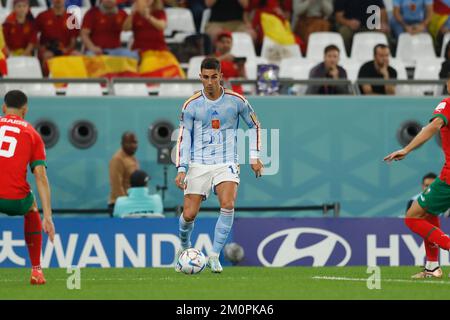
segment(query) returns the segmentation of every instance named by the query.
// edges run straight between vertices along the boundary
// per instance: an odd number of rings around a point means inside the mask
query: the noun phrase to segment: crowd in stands
[[[179,62],[166,42],[168,21],[165,7],[183,7],[191,10],[197,32],[203,31],[213,45],[213,49],[205,54],[215,55],[222,62],[225,78],[246,77],[245,59],[231,55],[232,32],[245,32],[252,38],[257,55],[262,51],[264,37],[274,32],[281,40],[298,47],[304,56],[307,51],[308,42],[312,33],[330,31],[339,32],[343,37],[346,53],[335,46],[327,46],[326,52],[316,52],[318,56],[324,54],[324,61],[311,70],[310,77],[347,78],[346,71],[339,63],[339,56],[350,56],[354,34],[363,31],[377,31],[386,35],[388,46],[378,46],[374,53],[374,60],[361,67],[358,76],[374,76],[386,79],[396,78],[396,72],[389,64],[389,57],[394,53],[399,35],[403,33],[416,34],[426,32],[433,37],[436,53],[441,51],[444,36],[450,29],[450,0],[164,0],[87,0],[91,6],[84,15],[79,29],[67,22],[74,18],[65,9],[70,5],[86,5],[86,0],[46,0],[48,8],[34,17],[29,7],[37,5],[38,0],[2,0],[5,8],[12,1],[12,12],[3,20],[4,52],[5,56],[38,56],[45,76],[49,74],[48,59],[60,56],[118,56],[136,59],[141,65],[145,57],[158,64],[163,59],[169,59],[175,66]],[[343,93],[348,92],[340,87],[309,87],[308,92],[327,93]],[[362,86],[362,93],[393,93],[390,86],[373,87]],[[132,42],[127,45],[122,42],[121,35],[127,31],[133,32]],[[450,63],[443,62],[441,77],[447,77]],[[208,21],[202,29],[202,21],[206,8],[210,13]],[[184,77],[183,71],[161,75]],[[154,75],[141,70],[147,76]],[[445,59],[450,55],[446,49]]]

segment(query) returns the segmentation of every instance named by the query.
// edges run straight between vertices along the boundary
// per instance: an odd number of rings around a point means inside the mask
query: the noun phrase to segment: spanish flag
[[[184,71],[182,70],[176,57],[169,51],[148,50],[143,52],[141,56],[141,63],[139,67],[139,73],[141,77],[149,77],[172,78],[186,78]]]

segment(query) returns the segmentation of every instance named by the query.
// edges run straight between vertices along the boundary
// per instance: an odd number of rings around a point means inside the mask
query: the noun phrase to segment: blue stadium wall
[[[248,165],[241,166],[241,182],[237,206],[288,206],[318,204],[337,201],[341,203],[341,216],[399,216],[404,212],[405,204],[410,197],[419,192],[421,175],[429,171],[439,171],[444,161],[443,153],[434,139],[403,161],[386,165],[382,160],[387,153],[401,147],[396,137],[397,131],[401,124],[408,120],[415,120],[425,126],[440,97],[405,98],[395,97],[249,97],[250,102],[254,107],[264,129],[279,129],[279,173],[256,180]],[[177,126],[183,99],[150,97],[146,98],[126,98],[114,97],[92,98],[30,98],[30,109],[27,120],[33,123],[44,118],[56,122],[60,133],[59,143],[47,150],[49,179],[52,185],[53,207],[58,208],[105,208],[109,191],[108,164],[111,157],[120,146],[120,135],[127,130],[136,131],[139,141],[138,157],[142,168],[150,173],[153,192],[155,185],[163,183],[163,166],[156,163],[157,151],[148,141],[148,128],[154,121],[165,119]],[[96,143],[89,149],[77,149],[69,142],[69,129],[76,120],[91,120],[96,126],[98,137]],[[172,184],[176,171],[172,165],[169,169],[169,189],[166,195],[165,206],[172,207],[182,203],[182,193]],[[320,212],[283,213],[284,216],[321,216]],[[266,216],[282,213],[272,212],[244,213],[240,216]],[[204,206],[216,206],[216,200],[213,196]]]

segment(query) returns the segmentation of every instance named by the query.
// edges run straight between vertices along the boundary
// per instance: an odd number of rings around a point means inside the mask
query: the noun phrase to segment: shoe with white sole
[[[432,270],[429,270],[425,268],[420,272],[412,276],[411,278],[415,279],[432,278],[442,278],[442,273],[443,275],[442,269],[439,267],[436,268]]]
[[[224,270],[223,269],[221,265],[218,257],[216,256],[210,256],[208,260],[208,265],[213,273],[220,273]]]

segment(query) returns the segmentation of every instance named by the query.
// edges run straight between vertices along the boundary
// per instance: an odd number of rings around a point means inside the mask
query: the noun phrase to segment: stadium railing
[[[340,202],[335,202],[333,203],[326,203],[319,205],[290,206],[274,207],[236,207],[235,210],[238,211],[254,212],[265,211],[285,211],[321,211],[323,216],[328,216],[331,211],[334,217],[339,217],[340,213]],[[110,215],[110,210],[101,208],[83,209],[72,209],[53,209],[52,212],[58,215],[84,215],[101,214]],[[164,213],[167,217],[169,214],[174,214],[175,216],[179,216],[183,210],[183,206],[177,206],[175,207],[168,207],[164,209]],[[216,207],[205,207],[200,209],[200,211],[205,212],[219,212],[220,208]]]

